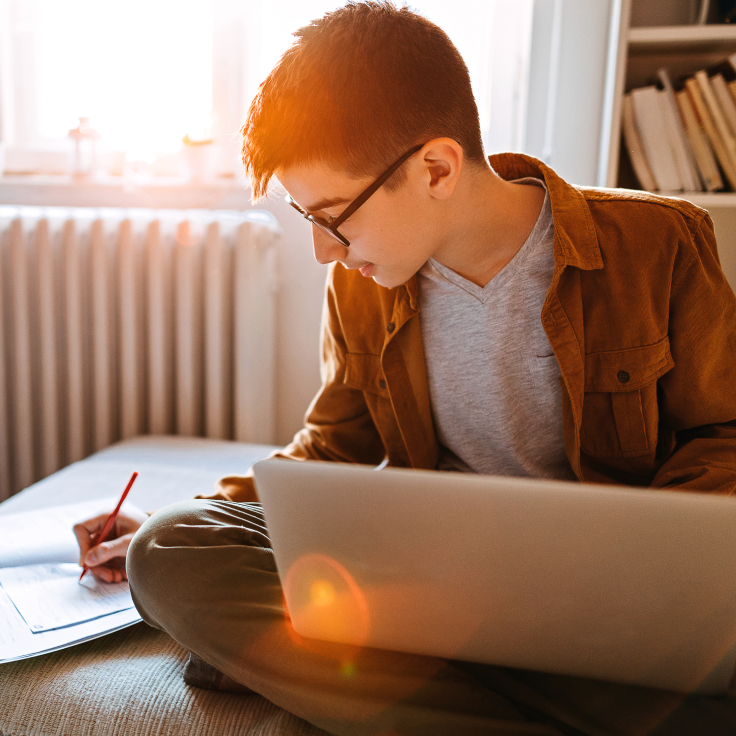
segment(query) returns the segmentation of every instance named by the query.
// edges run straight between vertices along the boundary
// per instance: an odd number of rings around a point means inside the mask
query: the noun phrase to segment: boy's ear
[[[464,156],[462,147],[455,140],[448,138],[437,138],[427,142],[420,153],[425,173],[424,180],[428,188],[430,196],[439,199],[448,199],[453,193],[463,168]]]

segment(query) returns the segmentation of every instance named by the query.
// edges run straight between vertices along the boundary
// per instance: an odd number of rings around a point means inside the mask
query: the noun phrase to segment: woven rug
[[[0,665],[0,736],[189,736],[325,736],[325,732],[276,706],[260,696],[214,692],[191,687],[183,683],[182,672],[188,655],[169,636],[142,623],[113,634],[71,648],[34,658]]]

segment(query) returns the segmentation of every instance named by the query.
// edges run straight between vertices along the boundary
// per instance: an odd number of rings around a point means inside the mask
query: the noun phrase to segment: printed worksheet
[[[100,513],[108,514],[116,502],[114,495],[94,500],[36,510],[0,515],[0,663],[21,659],[56,650],[124,628],[142,620],[132,603],[127,583],[115,585],[100,583],[89,573],[80,582],[79,549],[72,529],[73,523]]]
[[[100,583],[90,574],[79,580],[81,569],[77,564],[65,563],[47,563],[0,569],[0,584],[32,632],[43,632],[75,625],[134,607],[127,582],[116,584]]]
[[[65,648],[121,629],[141,621],[141,617],[135,608],[131,608],[70,627],[34,633],[21,616],[4,590],[0,587],[0,663],[23,659]]]
[[[13,591],[15,602],[0,583],[0,663],[31,657],[72,646],[140,622],[141,617],[124,591],[118,591],[112,598],[99,596],[90,588],[97,583],[89,573],[79,584],[79,549],[71,527],[80,520],[112,511],[133,470],[138,470],[140,475],[129,497],[129,502],[147,511],[201,493],[209,493],[218,477],[247,467],[262,455],[233,455],[232,443],[222,443],[221,454],[205,462],[196,455],[183,458],[178,439],[170,449],[148,451],[145,441],[136,442],[130,449],[121,448],[114,457],[89,458],[80,463],[75,463],[39,482],[34,487],[3,502],[0,514],[0,569],[24,568],[18,579],[29,581],[26,588],[14,589],[13,573],[6,573],[5,582]],[[41,574],[29,568],[46,564],[55,565]],[[30,573],[36,576],[40,586],[30,583]],[[18,606],[25,611],[28,621],[20,614]],[[88,500],[91,494],[99,496],[96,500]],[[130,607],[118,610],[122,604]],[[69,567],[58,567],[65,562]]]

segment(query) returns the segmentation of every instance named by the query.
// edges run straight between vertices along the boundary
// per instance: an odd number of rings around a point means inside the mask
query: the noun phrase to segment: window
[[[205,0],[127,0],[123,3],[94,0],[35,0],[36,56],[36,135],[45,140],[63,138],[81,115],[87,116],[105,140],[115,149],[161,151],[177,150],[183,136],[209,126],[208,118],[212,105],[212,3]]]
[[[84,115],[100,136],[97,144],[103,169],[116,173],[148,167],[152,173],[176,174],[181,166],[182,137],[216,140],[215,168],[219,174],[239,176],[237,132],[249,102],[258,85],[291,41],[291,31],[342,3],[326,0],[125,0],[0,0],[0,138],[7,148],[7,170],[66,172],[72,143],[67,134]],[[533,0],[415,0],[411,5],[444,28],[463,54],[470,69],[488,150],[519,149],[523,142]]]

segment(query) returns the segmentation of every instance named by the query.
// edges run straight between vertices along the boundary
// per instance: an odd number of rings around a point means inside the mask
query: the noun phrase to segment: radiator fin
[[[175,434],[264,443],[275,442],[275,310],[277,242],[281,231],[267,212],[175,211],[0,206],[0,500],[63,467],[116,441],[142,434]]]

